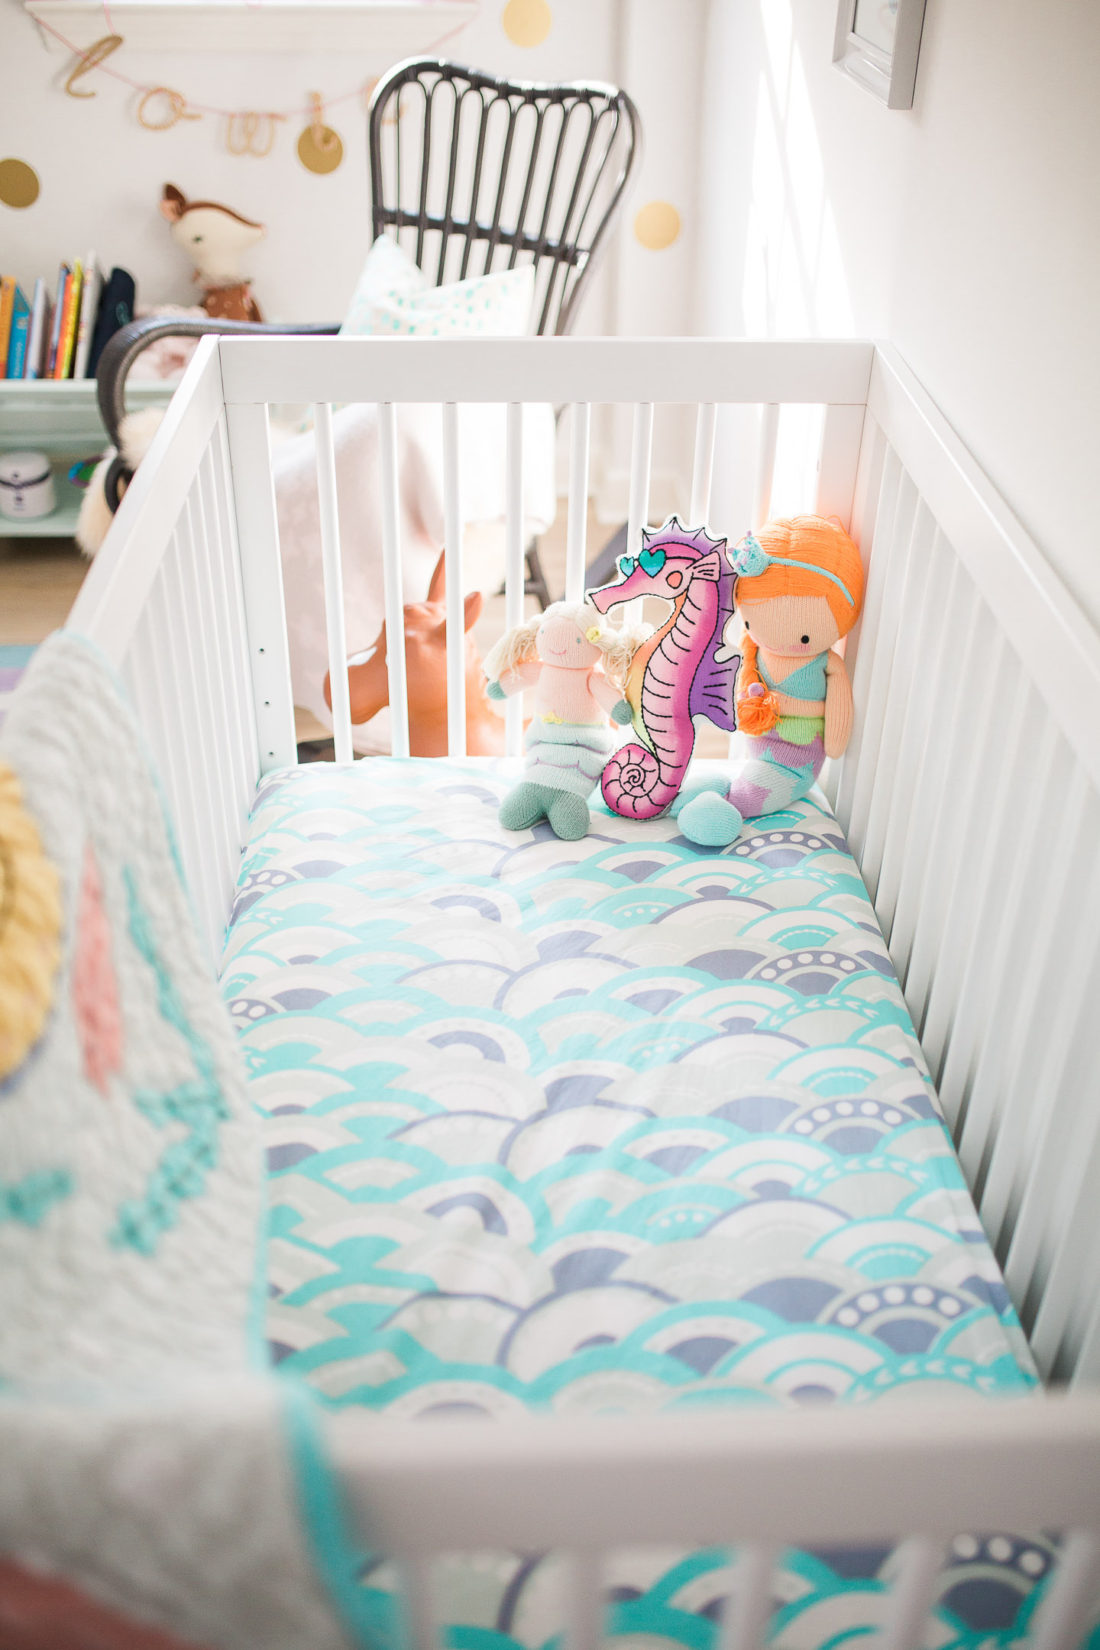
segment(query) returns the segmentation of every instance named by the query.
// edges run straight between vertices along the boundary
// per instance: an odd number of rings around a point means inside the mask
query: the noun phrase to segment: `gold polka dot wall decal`
[[[311,93],[311,125],[303,130],[298,140],[297,151],[299,159],[305,168],[317,174],[330,173],[339,166],[343,157],[343,146],[340,137],[334,130],[323,123],[323,106],[320,94]]]
[[[25,208],[31,206],[37,199],[40,192],[40,184],[38,176],[34,169],[24,161],[14,158],[0,159],[0,202],[12,208]]]
[[[680,214],[671,203],[659,200],[649,202],[638,211],[634,220],[634,233],[637,240],[642,246],[650,250],[661,250],[673,244],[679,236],[681,225]]]
[[[509,0],[502,14],[502,25],[507,36],[514,44],[524,47],[534,47],[542,43],[550,32],[553,19],[551,8],[547,0]]]

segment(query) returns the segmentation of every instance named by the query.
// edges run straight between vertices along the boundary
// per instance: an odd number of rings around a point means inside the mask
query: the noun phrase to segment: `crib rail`
[[[341,594],[346,565],[334,475],[333,404],[367,402],[379,406],[380,536],[388,634],[400,634],[405,596],[395,448],[400,406],[425,401],[442,407],[449,750],[464,752],[460,506],[464,461],[458,403],[505,403],[500,459],[504,471],[506,623],[518,622],[523,602],[525,425],[518,397],[562,406],[569,479],[565,595],[581,596],[589,554],[585,529],[595,413],[608,404],[632,409],[627,531],[633,543],[651,518],[656,429],[665,404],[688,405],[694,427],[689,513],[703,519],[737,465],[747,474],[743,517],[726,525],[732,534],[770,510],[789,410],[822,408],[819,443],[798,504],[850,521],[869,565],[864,616],[848,644],[856,702],[855,736],[825,783],[870,891],[968,1176],[1044,1376],[1100,1381],[1100,1236],[1093,1189],[1100,1175],[1100,1018],[1091,1009],[1100,981],[1100,737],[1100,642],[1035,546],[894,352],[863,342],[755,342],[700,340],[205,340],[71,616],[124,670],[165,780],[210,954],[217,957],[245,815],[257,776],[296,757],[268,413],[271,402],[313,405],[322,562],[337,758],[351,759],[350,725],[341,682],[348,641]],[[394,751],[409,749],[404,650],[388,649]],[[519,750],[519,707],[509,705],[508,749]],[[732,408],[741,420],[733,445],[723,421]]]
[[[602,1640],[604,1607],[602,1573],[615,1548],[724,1547],[730,1555],[729,1594],[721,1629],[722,1649],[763,1645],[773,1609],[772,1571],[781,1548],[895,1542],[892,1589],[882,1608],[880,1644],[895,1650],[921,1645],[948,1548],[971,1531],[1060,1532],[1060,1556],[1032,1620],[1018,1642],[1043,1650],[1075,1650],[1096,1618],[1100,1577],[1100,1397],[1092,1394],[938,1405],[932,1425],[926,1408],[836,1409],[753,1416],[679,1415],[640,1419],[581,1417],[502,1419],[492,1424],[371,1423],[351,1414],[330,1418],[330,1445],[362,1540],[396,1560],[404,1577],[417,1650],[441,1643],[432,1603],[432,1560],[453,1553],[504,1551],[559,1554],[572,1607],[568,1650],[593,1650]]]
[[[281,606],[273,640],[263,630],[266,582],[263,559],[249,554],[239,535],[216,339],[203,340],[147,456],[125,496],[109,538],[75,601],[68,624],[95,640],[124,679],[163,784],[199,929],[211,960],[219,959],[249,811],[261,768],[260,746],[266,732],[262,666],[267,646],[274,651],[285,631]]]
[[[872,897],[966,1174],[1044,1376],[1100,1381],[1100,1233],[1094,1217],[1100,1163],[1100,1023],[1091,1008],[1100,980],[1100,735],[1100,640],[932,403],[895,356],[879,350],[872,374],[854,528],[871,564],[864,615],[851,644],[857,723],[850,749],[831,781],[832,799]]]

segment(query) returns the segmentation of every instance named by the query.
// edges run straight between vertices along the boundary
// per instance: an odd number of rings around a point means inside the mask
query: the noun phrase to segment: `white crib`
[[[600,1555],[629,1543],[726,1544],[738,1548],[739,1607],[722,1626],[728,1647],[760,1642],[771,1559],[780,1545],[887,1539],[901,1543],[885,1647],[918,1644],[944,1545],[961,1529],[1061,1530],[1063,1557],[1029,1642],[1072,1650],[1093,1618],[1100,1572],[1100,1394],[1100,1225],[1094,1188],[1100,1173],[1100,854],[1100,638],[894,350],[864,342],[207,340],[203,343],[75,605],[69,625],[94,639],[124,675],[166,786],[200,923],[212,958],[220,951],[247,816],[259,776],[296,758],[268,432],[269,403],[314,403],[337,760],[350,760],[331,404],[368,401],[380,405],[386,616],[391,637],[402,628],[394,420],[400,402],[440,403],[446,468],[450,751],[464,750],[457,401],[507,402],[507,621],[518,620],[523,596],[521,399],[571,405],[566,597],[584,591],[591,410],[603,404],[633,405],[630,534],[648,519],[655,405],[697,408],[690,520],[705,518],[711,494],[718,406],[759,407],[756,504],[767,511],[781,406],[825,408],[813,507],[849,522],[869,567],[865,615],[850,642],[857,728],[825,785],[871,894],[975,1199],[1045,1379],[1066,1392],[941,1412],[933,1441],[901,1411],[842,1410],[740,1419],[726,1414],[644,1421],[548,1420],[435,1427],[334,1418],[330,1438],[352,1505],[406,1570],[417,1642],[434,1642],[428,1583],[433,1555],[506,1545],[571,1555],[573,1644],[598,1644]],[[388,650],[395,755],[408,753],[403,650]],[[518,709],[510,706],[509,749],[519,750]]]

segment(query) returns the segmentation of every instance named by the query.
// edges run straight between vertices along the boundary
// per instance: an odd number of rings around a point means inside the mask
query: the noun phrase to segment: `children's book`
[[[44,358],[49,326],[50,309],[45,281],[41,277],[36,280],[32,302],[25,375],[30,380],[43,376]]]
[[[73,379],[86,377],[101,286],[101,275],[94,252],[90,252],[84,260],[83,269],[83,280],[72,372]]]
[[[74,263],[70,280],[66,284],[65,304],[59,341],[55,375],[59,379],[66,379],[70,376],[73,362],[82,288],[82,262],[78,259]]]
[[[11,327],[7,359],[7,379],[22,379],[25,375],[30,317],[30,307],[21,288],[16,284],[14,295],[11,320]]]
[[[68,265],[63,263],[59,268],[56,293],[48,343],[45,369],[43,376],[54,379],[64,306],[64,301],[67,282],[71,275],[71,271]]]
[[[135,284],[132,276],[123,269],[114,266],[104,282],[97,315],[87,370],[88,376],[94,376],[102,350],[116,331],[134,318]]]
[[[3,276],[0,279],[0,366],[6,367],[16,284],[13,277]]]

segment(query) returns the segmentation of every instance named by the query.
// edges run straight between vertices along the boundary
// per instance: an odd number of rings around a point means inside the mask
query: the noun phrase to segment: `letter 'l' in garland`
[[[37,15],[34,20],[41,31],[55,39],[76,58],[62,86],[67,95],[84,100],[96,96],[95,91],[78,84],[95,70],[108,75],[140,95],[135,116],[146,130],[166,132],[182,120],[197,121],[210,114],[226,120],[226,147],[231,154],[261,156],[269,154],[274,146],[278,121],[301,118],[308,122],[298,141],[298,155],[305,168],[319,174],[333,171],[343,158],[343,145],[337,133],[322,122],[324,111],[355,98],[369,99],[375,79],[325,103],[319,93],[311,93],[307,106],[281,111],[225,108],[200,104],[170,86],[137,82],[106,63],[126,42],[114,29],[106,0],[103,12],[110,30],[86,48],[78,47],[50,23]],[[467,26],[465,21],[433,43],[431,52]]]

